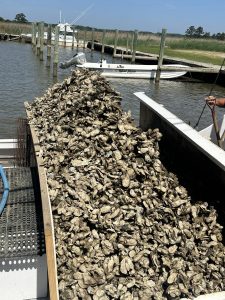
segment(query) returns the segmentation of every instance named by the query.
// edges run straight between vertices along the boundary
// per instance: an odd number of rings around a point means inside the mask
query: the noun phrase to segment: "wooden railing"
[[[46,249],[47,262],[48,274],[49,294],[50,300],[59,300],[58,288],[57,271],[56,257],[55,246],[54,229],[52,213],[50,200],[48,191],[47,180],[46,174],[42,158],[40,154],[40,147],[38,138],[36,134],[34,126],[30,124],[30,128],[36,159],[39,178],[42,206],[44,229]],[[26,113],[29,119],[29,111],[26,110]]]

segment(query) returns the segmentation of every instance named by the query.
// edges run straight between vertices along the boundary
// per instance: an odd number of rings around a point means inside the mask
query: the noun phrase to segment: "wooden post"
[[[94,49],[94,28],[92,28],[92,38],[91,47],[91,51],[95,50]]]
[[[133,49],[134,39],[134,34],[132,34],[131,43],[131,55],[133,53]],[[132,58],[132,55],[131,56]]]
[[[102,38],[102,46],[101,53],[104,54],[105,44],[105,35],[106,31],[104,30],[103,29]]]
[[[128,54],[129,42],[129,32],[127,32],[127,37],[126,50],[126,54]]]
[[[124,54],[124,50],[122,48],[121,53],[121,62],[123,62]]]
[[[138,32],[136,29],[133,34],[133,38],[132,53],[132,63],[136,62],[135,61],[136,52],[137,44]]]
[[[64,47],[66,47],[66,34],[67,26],[65,24],[64,31]]]
[[[44,48],[44,22],[41,22],[40,25],[40,61],[43,61],[44,60],[43,56]]]
[[[37,40],[36,51],[36,55],[39,56],[40,54],[40,35],[41,27],[41,23],[39,22],[37,26],[38,26],[38,35]]]
[[[72,41],[72,49],[74,49],[75,33],[75,28],[73,27]]]
[[[34,52],[36,50],[37,36],[37,23],[33,22],[35,23],[31,23],[33,24],[32,33],[32,48]]]
[[[163,62],[163,57],[165,44],[166,30],[167,29],[162,29],[161,40],[160,46],[160,50],[158,62],[158,66],[157,68],[155,81],[157,84],[160,80],[161,67]]]
[[[76,36],[77,42],[77,50],[79,47],[79,33],[77,31],[77,38]]]
[[[53,77],[57,77],[58,65],[58,56],[59,40],[59,28],[57,25],[55,28],[55,35],[54,50],[53,66]]]
[[[37,24],[35,21],[34,26],[34,38],[33,51],[35,52],[36,51],[37,39],[37,35],[38,29],[37,28]]]
[[[50,24],[48,24],[47,37],[47,56],[46,67],[50,67],[51,59],[51,29],[52,29]]]
[[[87,31],[85,29],[84,36],[83,47],[85,50],[86,46],[86,41]]]
[[[114,48],[113,53],[113,57],[115,57],[117,50],[118,36],[118,31],[116,28],[115,33]]]
[[[32,26],[32,42],[31,40],[32,45],[32,49],[34,49],[34,43],[35,29],[35,24],[33,21]]]

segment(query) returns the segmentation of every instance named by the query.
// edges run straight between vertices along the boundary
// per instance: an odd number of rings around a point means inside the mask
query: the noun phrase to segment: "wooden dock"
[[[179,67],[165,67],[161,66],[161,70],[176,71],[184,71],[198,73],[202,73],[217,74],[220,68],[220,66],[198,62],[188,60],[179,58],[175,58],[167,56],[163,56],[163,62],[166,64],[183,64],[188,67],[183,68]],[[159,55],[148,53],[144,53],[136,50],[135,61],[142,64],[157,64],[159,56]],[[126,49],[122,47],[119,47],[114,55],[115,58],[119,58],[127,60],[131,60],[132,56],[131,51],[130,49],[126,54]],[[114,46],[112,45],[104,45],[104,49],[105,53],[111,54],[113,55],[114,50]],[[94,42],[94,50],[99,51],[101,51],[102,47],[102,44],[98,42]],[[91,48],[91,43],[89,42],[87,46],[89,48]]]

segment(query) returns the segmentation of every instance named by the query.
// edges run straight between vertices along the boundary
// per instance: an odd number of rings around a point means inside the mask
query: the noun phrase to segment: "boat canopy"
[[[70,24],[68,23],[60,23],[57,25],[59,28],[59,32],[64,32],[65,30],[65,26],[66,28],[66,32],[71,32],[72,34],[73,31]]]

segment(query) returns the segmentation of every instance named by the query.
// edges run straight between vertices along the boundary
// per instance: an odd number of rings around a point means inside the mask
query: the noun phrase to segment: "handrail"
[[[4,190],[1,202],[0,203],[0,216],[3,211],[6,204],[9,192],[9,186],[4,170],[2,166],[0,164],[0,174],[2,178]]]

